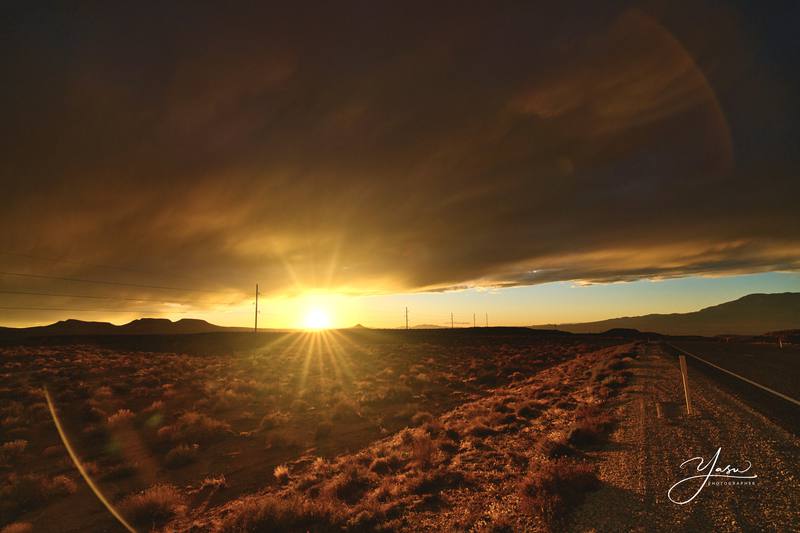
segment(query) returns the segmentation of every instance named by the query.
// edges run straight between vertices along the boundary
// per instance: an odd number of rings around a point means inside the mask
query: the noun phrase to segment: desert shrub
[[[232,432],[229,424],[195,411],[190,411],[185,413],[172,425],[163,427],[159,430],[158,434],[160,438],[176,441],[203,443],[219,440]]]
[[[199,445],[189,445],[181,444],[169,450],[165,457],[165,465],[169,468],[178,468],[189,464],[196,461],[199,455]]]
[[[384,457],[375,458],[371,463],[369,467],[370,471],[380,475],[384,475],[391,472],[397,471],[403,465],[403,461],[399,455],[395,454],[391,454]]]
[[[132,421],[134,417],[134,413],[130,410],[126,409],[120,409],[115,413],[107,418],[107,422],[108,426],[113,428],[122,426],[128,424]]]
[[[411,430],[405,429],[400,434],[400,439],[402,444],[409,446],[414,442],[414,434]]]
[[[219,475],[217,476],[209,476],[203,479],[199,486],[199,490],[201,491],[207,488],[217,489],[216,490],[224,488],[227,486],[227,481],[224,475]]]
[[[234,511],[225,516],[219,528],[220,533],[242,533],[254,531],[305,531],[316,533],[342,530],[346,523],[346,517],[341,506],[322,499],[311,500],[294,494],[283,496],[271,494],[243,499]]]
[[[460,448],[460,444],[454,441],[447,438],[443,438],[445,439],[440,440],[438,446],[440,450],[447,454],[455,454]]]
[[[443,427],[441,423],[437,420],[432,420],[434,421],[427,422],[423,424],[422,429],[429,435],[434,438],[436,438],[442,433]]]
[[[5,463],[7,464],[23,455],[28,445],[28,441],[24,439],[18,439],[16,440],[10,441],[3,443],[0,447],[0,463]]]
[[[417,476],[408,478],[406,482],[406,491],[417,494],[437,494],[443,490],[451,488],[462,487],[468,485],[468,480],[463,472],[456,470],[448,469],[444,465],[434,469],[420,472]]]
[[[518,406],[516,412],[517,416],[522,418],[531,419],[539,417],[541,413],[540,405],[542,405],[538,402],[529,401]]]
[[[326,494],[336,498],[350,505],[354,504],[360,500],[364,494],[371,486],[371,482],[366,472],[363,468],[351,464],[327,482],[322,491]]]
[[[151,413],[161,411],[165,408],[165,402],[161,400],[154,400],[148,407],[143,410],[144,413]]]
[[[626,363],[623,359],[614,358],[607,363],[606,368],[613,370],[620,370],[626,367]]]
[[[412,444],[412,454],[415,464],[419,467],[424,468],[430,466],[436,447],[430,435],[421,432],[414,436]]]
[[[574,456],[577,452],[562,439],[554,440],[545,438],[538,441],[535,447],[538,452],[548,458],[557,458]]]
[[[606,438],[614,423],[613,418],[609,415],[594,408],[582,408],[576,412],[577,418],[571,428],[567,439],[569,443],[576,446],[591,445],[596,445],[602,443]]]
[[[453,440],[451,441],[458,442],[460,439],[460,435],[458,431],[454,428],[447,428],[444,432],[444,436],[448,439]]]
[[[285,465],[279,465],[274,469],[273,474],[277,481],[282,484],[288,482],[289,478],[289,468]]]
[[[411,419],[413,426],[419,426],[426,423],[433,421],[433,415],[425,410],[421,412],[417,412]]]
[[[62,445],[51,445],[53,446],[48,446],[42,451],[42,455],[49,458],[52,457],[56,457],[64,454],[65,450]]]
[[[503,413],[494,413],[494,415],[490,417],[491,422],[493,426],[502,426],[513,425],[519,423],[520,421],[524,421],[524,418],[517,417],[517,415],[513,413],[501,414]]]
[[[599,489],[600,482],[593,470],[589,465],[562,460],[545,462],[536,470],[529,472],[520,486],[520,492],[524,509],[539,516],[548,524],[552,526],[564,519],[570,510],[582,502],[587,492]]]
[[[620,373],[615,375],[607,377],[601,381],[601,385],[613,389],[624,387],[628,380],[626,373]]]
[[[64,496],[74,494],[77,490],[77,485],[71,478],[65,475],[57,475],[51,479],[43,481],[43,488],[46,494],[50,496]]]
[[[331,417],[338,420],[345,419],[352,419],[360,417],[357,406],[355,403],[347,399],[341,399],[334,404],[331,408]]]
[[[139,493],[131,495],[123,500],[120,506],[123,515],[135,525],[142,528],[161,527],[169,521],[185,512],[186,506],[183,495],[173,485],[155,485]]]
[[[101,475],[100,479],[104,481],[114,481],[124,479],[135,475],[137,471],[137,465],[133,464],[120,463],[109,466]]]
[[[409,401],[413,396],[413,392],[410,387],[403,385],[389,385],[382,393],[380,399],[380,403],[397,403]]]
[[[466,433],[472,436],[479,437],[486,437],[494,435],[498,432],[492,428],[481,422],[473,422],[467,429]]]
[[[102,386],[97,388],[94,392],[94,396],[97,398],[109,398],[113,395],[111,387],[107,386]]]
[[[91,403],[87,403],[82,406],[80,412],[81,419],[85,422],[95,423],[106,419],[107,417],[106,413],[101,409]]]
[[[561,400],[555,404],[555,407],[566,410],[570,410],[575,409],[575,408],[577,404],[574,402],[570,400]]]

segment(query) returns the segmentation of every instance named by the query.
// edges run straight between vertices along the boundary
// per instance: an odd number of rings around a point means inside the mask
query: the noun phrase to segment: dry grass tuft
[[[462,487],[470,482],[464,473],[458,470],[449,469],[443,465],[435,469],[421,472],[416,476],[407,479],[406,484],[406,491],[417,494],[438,494],[445,489],[457,487]]]
[[[416,426],[420,426],[428,422],[432,422],[434,418],[432,414],[426,411],[418,412],[411,418],[412,425]]]
[[[528,419],[532,419],[540,417],[541,412],[541,402],[535,401],[530,401],[522,404],[518,406],[516,411],[516,415],[522,418]]]
[[[421,468],[425,468],[431,465],[436,448],[434,441],[428,433],[420,432],[414,436],[412,444],[412,455],[415,465]]]
[[[398,454],[394,453],[383,457],[379,457],[373,460],[369,467],[370,471],[380,475],[384,475],[399,470],[403,465],[403,460]]]
[[[178,468],[195,462],[199,456],[199,445],[189,445],[181,444],[169,450],[165,457],[165,465],[169,468]]]
[[[120,508],[124,516],[130,520],[134,525],[145,528],[161,527],[174,518],[184,513],[186,509],[185,499],[175,486],[169,485],[155,485],[140,493],[129,496],[122,501]]]
[[[256,531],[301,531],[318,532],[341,531],[347,523],[342,507],[321,499],[311,500],[301,496],[292,494],[284,496],[270,494],[241,500],[235,510],[226,516],[219,528],[219,533],[242,533]]]
[[[486,437],[494,435],[498,432],[494,429],[481,422],[474,422],[467,428],[466,433],[472,436],[479,437]]]
[[[332,478],[323,488],[323,492],[327,495],[335,498],[350,505],[357,503],[371,486],[371,481],[366,470],[362,467],[355,464],[351,464],[346,466],[344,470]]]
[[[582,502],[587,492],[596,490],[600,487],[600,482],[594,471],[589,465],[562,460],[545,462],[538,470],[531,471],[522,482],[520,489],[523,505],[526,510],[540,516],[551,528],[561,523],[571,510]]]
[[[550,459],[575,456],[577,452],[563,439],[555,440],[544,438],[537,442],[535,447],[538,452]]]
[[[601,444],[605,441],[614,424],[614,420],[609,414],[601,412],[596,408],[592,407],[588,408],[581,408],[576,412],[577,418],[570,431],[567,439],[569,443],[575,446],[591,446]]]
[[[8,464],[17,459],[23,455],[28,445],[28,441],[24,439],[19,439],[6,442],[0,447],[0,464]]]
[[[217,476],[209,476],[203,479],[199,486],[199,490],[203,490],[207,488],[218,490],[227,487],[227,480],[225,476],[221,474]]]
[[[131,410],[127,409],[120,409],[115,413],[107,418],[107,422],[108,426],[112,428],[120,427],[130,423],[134,419],[134,414]]]
[[[173,425],[162,427],[158,433],[159,437],[166,440],[200,443],[205,443],[219,440],[232,433],[228,423],[215,419],[205,414],[194,411],[185,412]]]
[[[280,484],[284,484],[288,482],[290,473],[288,467],[285,465],[279,465],[274,469],[273,474],[275,478]]]

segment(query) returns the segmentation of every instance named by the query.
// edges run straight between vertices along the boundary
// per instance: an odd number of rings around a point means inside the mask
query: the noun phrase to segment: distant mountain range
[[[783,330],[800,330],[800,293],[779,293],[775,294],[751,294],[736,300],[689,313],[655,314],[633,317],[624,317],[585,323],[531,326],[538,329],[558,330],[575,333],[601,333],[612,329],[623,330],[628,329],[672,335],[701,335],[710,336],[722,334],[757,335]],[[251,331],[247,328],[218,326],[200,319],[182,319],[174,322],[168,319],[156,318],[141,318],[122,325],[116,325],[106,322],[90,322],[72,319],[57,322],[49,325],[24,328],[12,328],[0,327],[0,338],[43,337],[85,335],[159,335]],[[447,329],[440,325],[420,324],[411,329]],[[366,329],[360,324],[351,329]]]
[[[5,337],[71,336],[76,335],[140,335],[163,334],[186,334],[228,331],[249,331],[249,328],[230,328],[215,325],[201,319],[182,319],[174,322],[168,319],[158,318],[141,318],[122,325],[116,325],[106,322],[90,322],[72,319],[57,322],[49,325],[24,328],[10,328],[0,327],[0,336]]]
[[[633,329],[672,335],[699,335],[710,336],[722,334],[759,335],[778,330],[800,329],[800,293],[776,293],[774,294],[751,294],[736,300],[705,308],[695,312],[666,314],[650,314],[642,316],[616,318],[593,322],[537,326],[533,328],[556,328],[563,331],[578,333],[595,333],[617,328]]]

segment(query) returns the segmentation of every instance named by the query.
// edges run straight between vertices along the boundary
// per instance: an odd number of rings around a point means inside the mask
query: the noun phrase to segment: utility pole
[[[488,311],[485,315],[485,324],[488,329]]]
[[[476,326],[476,316],[474,312],[473,314],[473,328],[477,327]]]
[[[408,309],[406,305],[405,310],[405,325],[406,325],[405,329],[407,330],[409,329],[408,318]]]
[[[254,327],[254,333],[257,333],[258,327],[258,307],[259,287],[257,283],[256,285],[255,300],[255,306]]]
[[[453,314],[451,311],[451,329],[455,328],[454,327],[454,323]]]

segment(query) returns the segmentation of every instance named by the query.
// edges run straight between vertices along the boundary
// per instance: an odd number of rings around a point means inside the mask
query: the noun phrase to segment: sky
[[[670,2],[559,2],[490,4],[345,2],[308,8],[265,5],[228,10],[205,4],[10,6],[0,25],[3,34],[0,141],[0,325],[36,325],[70,317],[121,322],[140,316],[199,317],[227,325],[250,325],[256,282],[261,290],[262,323],[279,327],[302,326],[311,308],[325,309],[332,325],[400,326],[408,305],[412,323],[446,323],[452,311],[463,326],[489,313],[492,324],[564,323],[646,313],[694,310],[753,292],[797,291],[800,266],[800,190],[798,42],[794,37],[795,3],[693,2],[690,9]]]

